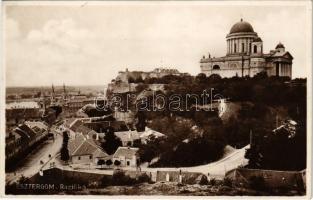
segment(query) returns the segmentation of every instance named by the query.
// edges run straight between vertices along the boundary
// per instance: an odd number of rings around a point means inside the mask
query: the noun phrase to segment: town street
[[[16,172],[6,173],[6,183],[9,183],[17,180],[22,176],[26,177],[30,177],[34,175],[39,172],[43,164],[40,163],[40,161],[44,161],[42,162],[45,163],[49,161],[49,156],[50,154],[52,158],[53,157],[59,152],[62,145],[63,137],[59,134],[55,134],[55,131],[51,130],[54,134],[55,135],[55,139],[49,139],[45,141],[36,149],[27,156],[23,162],[22,166],[18,167],[19,168],[14,171]]]

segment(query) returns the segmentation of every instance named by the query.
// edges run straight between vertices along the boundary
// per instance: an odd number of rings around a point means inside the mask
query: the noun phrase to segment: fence
[[[198,184],[202,182],[203,181],[207,181],[207,177],[204,174],[200,173],[192,172],[174,171],[157,171],[156,174],[156,182],[175,182],[189,184]]]

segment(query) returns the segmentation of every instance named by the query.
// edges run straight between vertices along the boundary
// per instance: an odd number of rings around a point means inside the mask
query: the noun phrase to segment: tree
[[[144,112],[142,111],[138,111],[135,117],[137,118],[137,122],[135,126],[136,126],[137,131],[140,132],[145,131],[146,123],[146,116]]]
[[[305,128],[297,127],[295,135],[293,137],[289,137],[290,132],[283,128],[276,130],[274,135],[274,132],[269,132],[265,137],[254,139],[253,144],[247,152],[245,156],[249,159],[249,168],[267,169],[276,170],[288,170],[292,171],[297,170],[301,170],[306,168],[306,133]]]
[[[196,81],[201,84],[201,83],[205,83],[206,79],[206,75],[203,73],[199,73],[196,77]]]
[[[104,150],[110,155],[112,155],[116,151],[119,146],[122,146],[122,143],[120,139],[114,134],[114,130],[113,127],[108,127],[105,131],[104,141],[101,145]]]
[[[149,88],[150,87],[146,84],[141,84],[143,83],[139,84],[136,86],[136,92],[139,93]]]
[[[122,163],[118,160],[115,160],[114,163],[115,166],[118,166]]]
[[[252,78],[254,79],[261,80],[259,79],[264,79],[268,78],[267,72],[265,71],[263,71],[258,73]]]
[[[65,132],[67,131],[63,132],[63,142],[62,147],[60,152],[61,154],[61,160],[66,161],[68,161],[70,157],[68,149],[68,145],[69,137],[67,132]]]
[[[105,161],[103,159],[99,159],[101,160],[98,160],[97,165],[101,165],[101,166],[105,164]]]
[[[209,82],[217,82],[221,80],[222,79],[220,75],[216,74],[213,74],[208,77]]]
[[[106,161],[106,165],[111,166],[113,163],[111,159],[110,159]]]

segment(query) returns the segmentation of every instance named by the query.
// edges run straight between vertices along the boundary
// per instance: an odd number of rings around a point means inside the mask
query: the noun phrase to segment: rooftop
[[[93,155],[97,157],[105,157],[109,155],[105,153],[93,140],[94,139],[87,139],[85,136],[81,135],[77,135],[74,139],[70,139],[68,145],[69,152],[71,156],[88,155]]]
[[[125,157],[127,159],[131,159],[134,157],[132,156],[136,156],[137,153],[139,149],[139,148],[123,147],[119,147],[114,154],[113,157]]]
[[[15,102],[7,103],[6,105],[6,109],[12,109],[27,108],[40,108],[38,103],[34,101],[24,101],[20,102]]]
[[[121,139],[122,143],[124,140],[124,142],[137,140],[140,139],[140,136],[138,132],[136,131],[119,131],[121,132],[116,132],[114,133],[117,137]]]
[[[230,34],[234,33],[249,32],[254,33],[254,30],[251,24],[245,21],[244,22],[242,18],[241,20],[233,25],[230,31]]]

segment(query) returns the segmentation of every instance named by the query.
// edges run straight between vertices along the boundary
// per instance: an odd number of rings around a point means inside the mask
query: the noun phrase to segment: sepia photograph
[[[1,114],[3,191],[6,197],[42,196],[70,195],[95,197],[108,196],[136,197],[140,196],[157,198],[184,196],[197,197],[235,197],[242,196],[291,197],[310,198],[311,189],[312,53],[312,1],[102,1],[3,1],[2,6],[2,50],[3,66],[1,83],[2,95]]]

